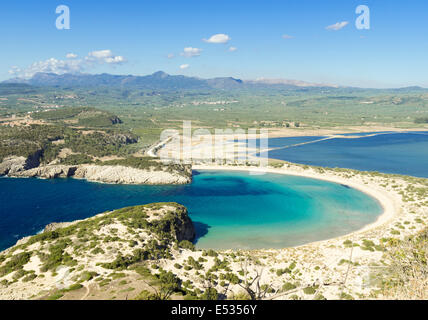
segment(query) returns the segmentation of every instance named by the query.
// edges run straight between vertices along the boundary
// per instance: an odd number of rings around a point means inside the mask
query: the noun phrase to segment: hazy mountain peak
[[[337,88],[340,86],[335,85],[320,83],[314,83],[297,80],[286,79],[278,78],[265,78],[261,77],[263,78],[258,78],[255,80],[250,80],[250,82],[256,83],[260,83],[274,85],[288,85],[302,87],[332,87]]]
[[[162,71],[158,71],[152,74],[153,77],[161,78],[165,78],[169,76],[170,75]]]

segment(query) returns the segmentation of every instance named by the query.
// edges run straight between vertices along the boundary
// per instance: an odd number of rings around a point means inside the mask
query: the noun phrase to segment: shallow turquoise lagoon
[[[61,179],[49,180],[0,178],[0,249],[6,248],[14,244],[21,237],[37,233],[48,223],[83,219],[104,211],[134,205],[156,202],[175,201],[186,206],[197,230],[196,246],[200,248],[229,249],[248,248],[277,248],[294,246],[347,234],[375,221],[382,212],[382,208],[376,200],[361,192],[343,185],[318,180],[292,176],[274,174],[252,175],[246,172],[210,171],[194,172],[193,184],[180,186],[133,186],[101,184],[72,179]]]

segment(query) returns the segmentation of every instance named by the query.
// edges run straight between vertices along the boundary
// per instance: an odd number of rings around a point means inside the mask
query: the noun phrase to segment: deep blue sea
[[[328,167],[350,168],[365,171],[377,171],[385,173],[394,173],[428,178],[428,132],[414,132],[402,133],[384,132],[371,136],[372,133],[346,134],[347,138],[336,138],[318,141],[326,137],[300,137],[278,138],[269,139],[269,148],[275,148],[266,154],[270,158],[283,160],[296,163]],[[300,145],[295,145],[306,142],[312,142]],[[266,156],[265,152],[262,156]]]
[[[86,218],[105,211],[128,206],[154,202],[175,201],[186,206],[197,229],[197,247],[221,249],[230,248],[278,248],[298,245],[339,236],[353,231],[375,221],[382,211],[379,203],[366,194],[342,185],[324,181],[292,176],[270,174],[260,175],[251,175],[245,172],[209,171],[195,172],[193,184],[178,186],[158,186],[114,185],[93,183],[74,179],[56,179],[52,180],[7,178],[0,178],[0,250],[13,245],[19,238],[36,233],[52,222],[60,222]]]

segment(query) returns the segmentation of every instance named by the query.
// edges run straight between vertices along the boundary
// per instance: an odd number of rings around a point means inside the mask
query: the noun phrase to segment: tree
[[[269,285],[260,283],[263,272],[263,268],[255,269],[255,273],[256,273],[254,277],[249,277],[248,268],[248,259],[246,259],[245,263],[240,265],[244,274],[244,278],[243,282],[238,284],[247,292],[251,299],[252,300],[261,300],[265,298],[267,294],[276,291]]]
[[[173,293],[181,289],[181,281],[176,275],[169,271],[167,272],[162,269],[159,275],[158,274],[158,279],[148,284],[154,291],[154,300],[168,300]]]

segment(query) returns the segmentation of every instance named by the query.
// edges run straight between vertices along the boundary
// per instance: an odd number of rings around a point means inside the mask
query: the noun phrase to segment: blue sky
[[[143,75],[162,70],[168,73],[202,77],[231,76],[244,79],[267,78],[280,78],[365,87],[395,87],[417,85],[428,87],[428,2],[421,0],[416,1],[376,0],[371,1],[335,0],[245,0],[185,0],[97,1],[63,0],[17,1],[2,1],[0,5],[0,80],[47,70],[62,72],[69,70],[92,73],[136,74]],[[66,4],[70,9],[71,30],[58,30],[55,26],[57,5]],[[367,5],[370,9],[370,30],[358,30],[355,26],[356,15],[355,10],[358,5]],[[225,43],[211,43],[202,40],[217,34],[226,34]],[[339,30],[329,30],[325,28],[340,22],[349,22]],[[189,57],[184,54],[185,47],[189,51],[200,55]],[[76,54],[76,58],[65,58],[69,53]]]

